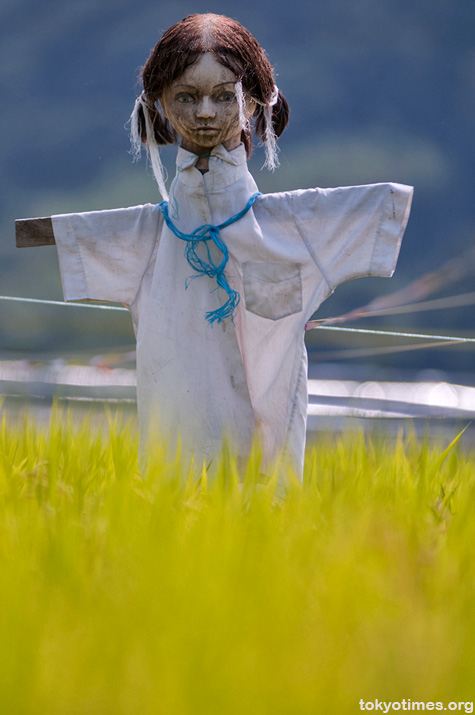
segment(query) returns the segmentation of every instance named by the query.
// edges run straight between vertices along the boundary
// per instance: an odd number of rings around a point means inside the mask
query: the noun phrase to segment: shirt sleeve
[[[408,220],[413,192],[413,187],[394,183],[377,184],[328,189],[315,189],[292,192],[293,212],[298,230],[317,266],[332,290],[344,281],[363,276],[391,276],[394,272],[404,231]]]
[[[55,239],[57,246],[64,297],[65,301],[83,301],[92,300],[122,303],[130,306],[136,296],[159,236],[163,217],[156,205],[147,204],[129,208],[52,216],[52,220]]]

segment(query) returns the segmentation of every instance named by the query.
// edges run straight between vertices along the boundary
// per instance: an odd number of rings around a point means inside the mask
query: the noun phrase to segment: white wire
[[[471,338],[452,336],[445,336],[428,334],[410,333],[396,331],[392,331],[336,326],[314,325],[308,324],[308,329],[317,330],[335,331],[359,334],[380,335],[384,336],[436,340],[463,343],[475,343],[475,338]],[[0,301],[21,302],[60,306],[65,307],[92,308],[107,310],[128,311],[126,307],[105,305],[94,303],[66,302],[10,296],[0,296]]]
[[[86,303],[70,302],[47,300],[29,298],[8,296],[0,296],[0,300],[4,301],[19,302],[32,303],[58,306],[65,307],[70,307],[91,308],[107,310],[124,311],[128,312],[127,308],[118,306],[114,306],[91,303]]]
[[[344,327],[338,326],[332,326],[319,325],[315,326],[312,326],[308,329],[321,330],[325,330],[364,334],[381,335],[395,337],[401,337],[447,341],[462,343],[462,342],[475,343],[475,338],[468,338],[452,336],[445,336],[426,334],[411,333],[369,329]]]

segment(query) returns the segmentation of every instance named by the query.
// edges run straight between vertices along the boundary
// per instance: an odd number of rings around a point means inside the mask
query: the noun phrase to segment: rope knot
[[[169,216],[168,209],[168,201],[163,201],[158,207],[164,217],[167,226],[177,237],[186,242],[185,251],[185,256],[189,264],[199,275],[191,276],[187,281],[186,287],[188,287],[189,281],[202,275],[206,275],[216,280],[217,287],[225,290],[229,299],[218,309],[207,312],[205,316],[209,323],[220,322],[229,317],[233,317],[236,308],[240,300],[240,294],[231,288],[225,273],[225,268],[229,258],[228,249],[220,234],[221,230],[242,218],[250,209],[260,193],[252,195],[243,209],[226,221],[218,225],[206,224],[198,227],[190,234],[183,233],[174,225]],[[216,246],[222,256],[221,262],[216,264],[211,255],[209,242]],[[206,248],[206,258],[201,258],[197,252],[197,247],[202,243]]]

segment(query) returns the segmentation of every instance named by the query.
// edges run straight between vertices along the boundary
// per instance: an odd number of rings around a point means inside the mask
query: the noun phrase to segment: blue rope
[[[186,242],[185,256],[189,264],[198,274],[205,275],[216,279],[217,286],[224,289],[228,296],[228,300],[218,309],[206,313],[206,318],[211,325],[215,320],[219,323],[228,317],[232,317],[240,299],[239,293],[231,288],[228,281],[224,270],[229,258],[229,253],[226,245],[220,236],[220,230],[240,220],[250,209],[256,200],[261,195],[259,192],[251,196],[244,208],[226,221],[218,225],[206,224],[199,227],[190,234],[183,233],[172,222],[168,213],[168,202],[164,201],[158,205],[168,227],[177,237]],[[213,242],[222,255],[222,261],[217,265],[212,259],[208,242]],[[207,261],[197,254],[196,250],[201,243],[205,244]],[[191,276],[192,279],[200,276]]]

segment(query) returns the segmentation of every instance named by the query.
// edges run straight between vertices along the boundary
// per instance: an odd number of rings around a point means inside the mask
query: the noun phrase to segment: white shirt
[[[246,456],[256,435],[260,441],[265,463],[283,451],[300,475],[303,467],[307,405],[307,360],[304,338],[305,322],[341,282],[361,276],[389,276],[393,273],[410,208],[413,188],[391,183],[328,189],[312,189],[261,195],[242,219],[220,231],[230,254],[226,272],[229,284],[241,297],[233,318],[209,325],[204,314],[220,307],[229,298],[212,277],[196,274],[184,256],[185,244],[166,225],[159,207],[150,204],[122,209],[53,216],[65,301],[97,300],[124,303],[131,311],[137,338],[137,398],[142,447],[164,437],[173,447],[179,434],[186,454],[194,453],[195,459],[208,461],[220,453],[224,436],[239,455]],[[177,157],[177,173],[171,188],[168,209],[173,224],[185,234],[204,224],[219,225],[243,209],[257,188],[247,168],[243,145],[229,153],[221,145],[212,150],[208,172],[203,175],[194,167],[198,157],[180,148]]]

